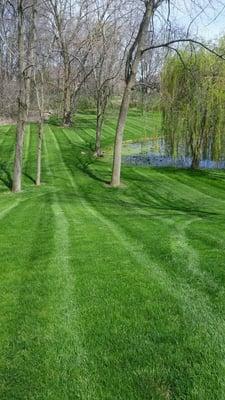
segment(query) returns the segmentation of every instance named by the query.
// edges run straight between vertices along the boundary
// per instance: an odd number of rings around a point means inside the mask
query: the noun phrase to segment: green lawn
[[[110,178],[110,163],[105,160],[93,160],[90,155],[94,132],[94,116],[84,114],[77,117],[74,130],[46,124],[43,161],[43,187],[34,188],[35,164],[36,126],[30,125],[26,131],[23,192],[14,196],[8,190],[13,157],[15,127],[1,127],[0,132],[0,342],[0,400],[7,400],[182,400],[225,400],[225,175],[224,171],[194,172],[182,170],[123,167],[122,177],[124,184],[122,189],[110,189],[105,184]],[[159,116],[148,116],[147,128],[141,116],[131,112],[126,130],[126,140],[157,134],[159,127]],[[109,119],[104,129],[104,144],[108,149],[112,143],[115,121]]]

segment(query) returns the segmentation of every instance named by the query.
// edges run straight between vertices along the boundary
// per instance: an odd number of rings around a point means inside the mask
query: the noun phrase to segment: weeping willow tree
[[[218,161],[224,158],[225,154],[225,62],[206,51],[200,50],[194,53],[187,51],[183,51],[180,56],[176,55],[168,59],[162,73],[161,84],[162,103],[163,113],[163,133],[165,138],[166,148],[171,156],[176,157],[183,155],[192,158],[191,168],[198,168],[201,159],[209,159],[214,161]]]

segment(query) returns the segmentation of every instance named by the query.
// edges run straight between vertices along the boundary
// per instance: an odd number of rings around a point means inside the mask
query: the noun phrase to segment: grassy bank
[[[156,400],[181,399],[200,400],[225,398],[224,374],[225,344],[225,298],[224,294],[225,262],[225,175],[223,171],[203,171],[194,173],[190,171],[137,168],[124,166],[122,178],[125,183],[123,189],[113,190],[104,186],[110,179],[110,162],[92,159],[90,155],[94,134],[94,115],[82,115],[78,117],[72,130],[50,125],[45,126],[43,165],[43,186],[38,189],[34,187],[35,167],[36,126],[28,126],[25,143],[24,172],[24,191],[15,197],[9,191],[15,127],[2,127],[0,135],[1,182],[0,187],[0,286],[0,400],[62,400],[66,399],[99,400]],[[144,136],[146,125],[140,115],[130,114],[124,140],[135,140]],[[104,129],[104,146],[110,149],[116,120],[108,119]],[[147,122],[147,135],[154,135],[158,128],[155,117],[148,116],[153,123]]]

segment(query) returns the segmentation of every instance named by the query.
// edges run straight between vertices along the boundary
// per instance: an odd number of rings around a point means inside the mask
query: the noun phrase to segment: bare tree
[[[66,125],[71,125],[72,121],[72,111],[76,96],[82,85],[92,71],[88,72],[85,68],[90,50],[89,39],[87,32],[84,28],[87,16],[87,6],[85,1],[81,2],[68,0],[61,1],[57,0],[50,0],[46,3],[52,18],[52,27],[53,33],[56,39],[55,44],[56,42],[63,65],[63,123]]]
[[[26,67],[25,44],[25,21],[24,0],[18,0],[17,8],[18,30],[18,40],[17,38],[18,46],[18,83],[19,87],[18,100],[18,112],[17,121],[16,142],[13,177],[13,181],[12,192],[20,192],[21,190],[22,169],[23,147],[25,128],[26,121],[27,117],[27,104],[26,81]]]
[[[96,105],[96,130],[95,153],[97,157],[102,157],[101,143],[102,129],[105,117],[106,110],[110,97],[113,92],[113,88],[120,75],[123,63],[123,57],[124,53],[122,50],[120,30],[115,20],[109,21],[109,18],[105,21],[101,20],[97,22],[97,31],[93,41],[92,50],[93,73],[92,78],[92,88],[94,93],[94,97]]]
[[[16,101],[17,95],[17,81],[15,78],[17,71],[17,64],[18,59],[17,48],[17,13],[15,1],[10,2],[2,1],[0,3],[0,90],[1,94],[0,101],[0,114],[3,116],[10,117],[14,116],[17,111],[17,105]]]
[[[145,8],[144,12],[137,34],[133,43],[129,50],[126,62],[125,79],[125,84],[123,96],[120,109],[115,138],[113,166],[111,186],[116,187],[120,185],[121,162],[122,146],[123,134],[129,106],[131,94],[131,91],[135,83],[136,76],[138,69],[139,64],[141,60],[143,50],[148,33],[150,22],[156,9],[157,9],[161,2],[159,1],[155,3],[151,0],[147,0],[145,3]]]
[[[33,43],[33,50],[32,55],[33,67],[32,69],[33,73],[32,80],[34,85],[36,96],[37,105],[38,111],[38,135],[36,157],[36,177],[35,182],[37,186],[40,186],[41,182],[42,153],[42,146],[44,130],[44,125],[43,127],[44,121],[44,74],[43,57],[40,61],[40,57],[38,58],[37,28],[37,0],[33,0],[32,9],[32,21]],[[44,61],[45,62],[47,61],[45,56]]]

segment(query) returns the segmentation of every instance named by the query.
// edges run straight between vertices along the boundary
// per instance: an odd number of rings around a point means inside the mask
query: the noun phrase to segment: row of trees
[[[126,33],[128,29],[128,22],[132,22],[132,17],[127,19],[127,12],[121,13],[121,3],[115,0],[78,1],[68,0],[15,0],[13,1],[1,1],[0,6],[1,19],[0,24],[0,54],[2,101],[1,113],[11,116],[17,115],[17,132],[13,184],[13,191],[17,192],[21,190],[22,161],[25,126],[28,116],[38,119],[38,128],[39,136],[37,150],[37,169],[36,184],[40,185],[41,163],[41,155],[44,117],[47,109],[62,114],[62,124],[70,126],[72,123],[72,117],[76,109],[77,100],[82,87],[87,84],[92,93],[96,106],[97,113],[96,128],[96,155],[101,156],[101,132],[107,105],[113,89],[121,76],[126,44],[131,40],[132,32]],[[125,9],[128,7],[124,2]]]
[[[13,192],[21,191],[22,161],[25,126],[31,111],[36,110],[38,123],[37,170],[36,185],[41,183],[41,158],[44,116],[46,111],[61,112],[63,125],[71,125],[81,91],[92,93],[96,108],[96,155],[101,157],[101,133],[107,105],[111,95],[117,91],[122,97],[115,136],[115,143],[111,185],[115,187],[120,185],[121,157],[123,133],[133,89],[138,87],[142,94],[158,88],[159,76],[163,58],[173,50],[177,51],[178,43],[191,42],[197,45],[202,44],[188,37],[184,29],[177,28],[171,19],[173,5],[170,0],[11,0],[0,0],[0,89],[3,94],[1,107],[4,114],[17,114],[17,128],[15,158],[13,180]],[[193,1],[193,9],[197,15],[201,14],[208,5]],[[188,36],[191,30],[188,26]]]

